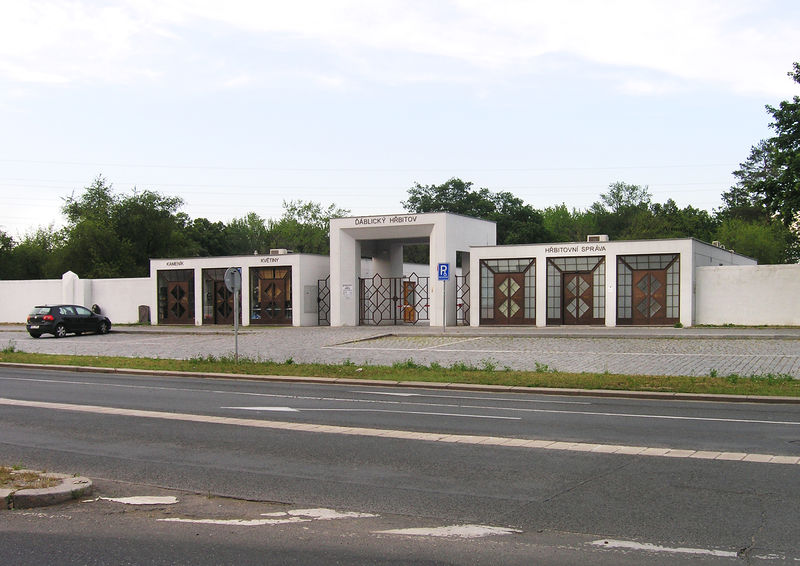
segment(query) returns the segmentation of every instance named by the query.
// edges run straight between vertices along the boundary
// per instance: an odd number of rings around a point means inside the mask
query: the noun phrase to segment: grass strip
[[[526,387],[571,388],[594,390],[621,390],[632,391],[765,396],[800,396],[800,381],[787,374],[775,374],[744,376],[736,375],[720,376],[713,370],[709,376],[670,376],[624,375],[604,373],[572,373],[556,371],[543,364],[537,364],[533,371],[524,371],[498,368],[492,360],[487,360],[476,366],[459,363],[446,367],[434,363],[428,366],[418,364],[411,360],[395,363],[390,366],[374,365],[358,365],[348,360],[340,364],[294,363],[291,359],[281,362],[241,358],[237,364],[232,357],[205,356],[188,359],[138,358],[105,356],[84,356],[28,353],[6,348],[0,352],[0,362],[86,366],[125,369],[139,369],[165,371],[342,378],[515,386]]]

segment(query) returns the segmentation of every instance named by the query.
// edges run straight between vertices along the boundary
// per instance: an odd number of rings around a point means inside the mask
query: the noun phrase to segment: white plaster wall
[[[134,323],[138,321],[138,305],[150,303],[150,278],[143,278],[83,280],[68,272],[61,280],[26,280],[0,281],[0,296],[6,297],[0,304],[0,322],[21,323],[25,321],[32,307],[36,305],[68,303],[77,304],[89,307],[94,304],[98,304],[105,315],[109,317],[113,324]]]
[[[316,306],[317,291],[319,280],[327,278],[330,270],[330,262],[328,257],[307,254],[299,255],[299,268],[293,271],[292,275],[293,287],[293,326],[317,326],[319,322],[318,309],[311,312],[305,312],[305,289],[307,286],[313,294],[313,301]]]
[[[695,272],[696,286],[696,301],[695,324],[774,325],[800,325],[800,303],[797,299],[800,294],[800,265],[762,265],[698,267]]]
[[[694,267],[718,266],[739,265],[756,265],[757,261],[751,258],[736,253],[730,250],[726,250],[694,239],[693,245]]]
[[[85,306],[96,304],[101,308],[101,312],[111,320],[112,324],[129,324],[138,322],[138,305],[149,305],[151,309],[151,320],[155,315],[155,308],[150,304],[151,294],[151,278],[131,278],[86,280],[91,284],[91,298]]]
[[[48,304],[57,304],[62,302],[62,282],[59,278],[55,280],[12,280],[0,281],[0,322],[11,323],[24,323],[33,306]]]

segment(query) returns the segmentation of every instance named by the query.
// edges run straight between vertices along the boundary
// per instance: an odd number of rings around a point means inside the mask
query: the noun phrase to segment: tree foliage
[[[68,222],[65,232],[66,243],[62,255],[65,264],[80,277],[94,278],[101,277],[127,277],[144,276],[149,273],[149,258],[171,257],[186,248],[187,242],[181,219],[175,214],[184,201],[177,197],[167,197],[151,190],[139,191],[134,189],[131,195],[117,195],[102,176],[98,176],[79,196],[72,195],[66,199],[62,210]]]
[[[772,121],[769,125],[776,135],[753,146],[747,159],[734,174],[738,180],[736,193],[728,195],[738,203],[743,197],[757,205],[762,204],[771,215],[777,215],[786,226],[790,226],[797,221],[800,210],[800,96],[794,96],[791,100],[783,101],[776,107],[766,105],[767,112],[772,116]],[[800,63],[794,62],[792,71],[788,73],[796,83],[800,84]]]
[[[494,193],[485,188],[473,189],[471,184],[455,177],[440,185],[421,185],[417,183],[408,191],[409,197],[402,204],[407,211],[420,213],[431,212],[449,212],[492,221],[497,224],[497,241],[501,244],[508,244],[546,241],[547,235],[543,225],[543,214],[508,192]]]

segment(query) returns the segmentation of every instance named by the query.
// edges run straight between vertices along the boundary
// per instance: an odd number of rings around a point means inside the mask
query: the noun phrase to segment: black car
[[[65,337],[69,332],[79,335],[85,332],[94,332],[98,334],[105,334],[110,331],[111,323],[108,318],[89,309],[78,305],[48,305],[34,307],[27,319],[26,329],[33,338],[38,338],[45,333],[51,334],[58,338]]]

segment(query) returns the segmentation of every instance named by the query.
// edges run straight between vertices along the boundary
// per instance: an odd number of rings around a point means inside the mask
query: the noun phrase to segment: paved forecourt
[[[575,328],[522,329],[514,328],[475,329],[462,327],[446,329],[417,326],[413,327],[317,327],[311,328],[277,327],[242,330],[239,336],[239,356],[262,360],[337,363],[348,361],[358,364],[389,364],[411,360],[420,364],[438,363],[447,366],[461,362],[472,366],[518,369],[551,369],[574,372],[600,372],[663,375],[789,375],[800,378],[800,329],[737,329]],[[0,325],[0,346],[30,352],[82,355],[115,355],[186,359],[196,357],[232,355],[234,350],[233,330],[219,327],[118,327],[108,336],[87,335],[79,337],[32,339],[20,325]]]

